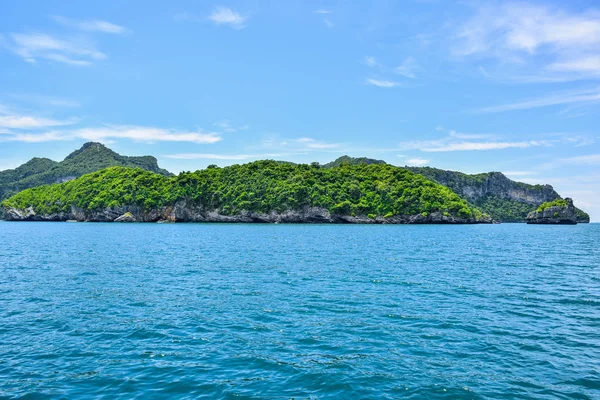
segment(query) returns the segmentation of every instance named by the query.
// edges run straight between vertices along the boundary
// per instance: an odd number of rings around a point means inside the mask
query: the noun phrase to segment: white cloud
[[[451,137],[459,139],[488,139],[494,137],[494,135],[486,134],[475,134],[461,133],[457,132],[454,130],[450,130],[448,133]]]
[[[204,159],[227,160],[245,160],[249,159],[256,158],[255,156],[242,154],[235,154],[231,155],[223,154],[194,153],[193,153],[184,153],[180,154],[174,154],[165,156],[166,158],[175,159],[189,160],[198,159]]]
[[[313,12],[316,14],[331,14],[333,12],[332,10],[324,9],[318,9]]]
[[[401,142],[399,148],[402,150],[419,150],[425,152],[442,152],[465,151],[475,151],[496,150],[512,148],[524,148],[542,146],[549,146],[551,142],[545,141],[498,141],[494,140],[480,141],[474,140],[493,137],[491,135],[483,134],[459,134],[454,131],[450,131],[449,135],[438,139],[428,140],[421,140]]]
[[[39,59],[43,59],[78,66],[90,66],[94,61],[101,60],[108,58],[105,54],[97,50],[93,45],[82,40],[73,40],[61,39],[45,34],[38,33],[24,34],[19,34],[15,33],[11,35],[12,42],[5,44],[9,49],[29,63],[34,63]]]
[[[74,124],[77,120],[57,120],[32,116],[16,115],[0,115],[0,127],[12,129],[35,129],[68,125]]]
[[[308,148],[311,149],[328,149],[337,148],[341,146],[341,144],[337,143],[328,143],[311,138],[305,137],[303,138],[297,139],[296,142],[302,144]]]
[[[217,7],[209,17],[209,19],[217,25],[226,25],[231,27],[235,29],[240,29],[244,28],[247,17],[243,16],[229,8],[225,7]]]
[[[597,88],[561,93],[554,94],[547,96],[532,99],[504,105],[481,108],[474,111],[480,113],[494,113],[510,111],[521,110],[536,108],[559,105],[590,103],[600,101],[600,89],[598,86]]]
[[[330,19],[326,18],[324,20],[324,24],[327,25],[325,26],[331,29],[332,28],[335,26],[333,22]]]
[[[407,165],[412,166],[421,166],[426,165],[430,163],[430,160],[419,158],[411,158],[406,161]]]
[[[6,95],[8,97],[15,101],[35,104],[39,106],[46,107],[74,108],[77,108],[81,106],[81,104],[75,100],[64,98],[59,97],[36,94],[26,93],[11,93]],[[0,113],[2,113],[2,109],[0,107]]]
[[[128,30],[124,27],[106,21],[100,20],[86,20],[80,21],[74,20],[61,16],[56,16],[52,18],[59,23],[65,26],[84,31],[91,32],[98,32],[114,34],[122,34],[127,32]]]
[[[548,66],[548,69],[557,71],[580,72],[587,72],[600,74],[600,55],[593,56],[589,56],[571,60],[567,61],[554,63]]]
[[[526,176],[537,175],[537,172],[533,171],[504,171],[503,174],[509,177],[519,177]]]
[[[58,132],[50,131],[52,132],[38,133],[33,134],[31,133],[19,133],[9,136],[3,137],[0,141],[17,141],[31,143],[39,143],[43,142],[58,141],[68,140],[72,139]]]
[[[558,162],[561,165],[600,165],[600,154],[593,154],[589,155],[586,155],[567,158],[559,159]]]
[[[383,88],[391,88],[401,85],[397,82],[388,80],[382,80],[370,78],[366,80],[367,84]]]
[[[375,67],[379,66],[379,65],[375,57],[370,56],[366,56],[364,60],[365,64],[370,67]]]
[[[463,151],[497,150],[499,149],[516,148],[525,148],[539,146],[543,145],[543,142],[533,141],[522,141],[520,142],[466,142],[450,143],[440,146],[424,147],[419,149],[426,152],[440,152]]]
[[[170,130],[161,128],[138,126],[106,126],[102,127],[83,128],[71,130],[60,130],[41,133],[27,133],[10,135],[3,137],[3,141],[43,142],[80,139],[95,141],[104,141],[112,139],[128,139],[139,142],[187,142],[201,144],[211,144],[223,140],[218,134],[212,132],[208,133],[202,131],[194,132]]]
[[[227,133],[231,133],[243,130],[247,130],[250,126],[247,124],[235,127],[236,126],[232,126],[229,120],[223,120],[213,123],[213,126],[219,128],[222,132]]]
[[[520,73],[529,71],[537,75],[542,71],[540,78],[555,79],[562,77],[555,73],[576,73],[570,79],[599,76],[597,58],[600,54],[600,13],[597,9],[586,12],[572,11],[558,7],[520,2],[483,2],[476,8],[474,16],[462,24],[456,35],[457,42],[452,50],[456,56],[496,59],[505,70],[508,64],[516,64]]]
[[[184,132],[151,127],[135,126],[110,126],[98,128],[85,128],[77,130],[71,133],[76,137],[88,140],[96,140],[114,138],[124,138],[144,142],[160,142],[164,141],[171,142],[190,142],[202,144],[213,144],[223,139],[215,133],[197,132]]]
[[[416,61],[413,57],[407,57],[401,64],[394,69],[394,72],[405,77],[413,79],[416,77],[415,72],[418,68]]]

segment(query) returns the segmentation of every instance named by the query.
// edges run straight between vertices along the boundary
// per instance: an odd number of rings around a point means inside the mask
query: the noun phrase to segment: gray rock
[[[527,224],[557,224],[572,225],[577,224],[576,211],[571,198],[565,198],[567,205],[565,206],[555,206],[549,207],[541,211],[534,211],[528,214],[527,219]]]
[[[113,221],[115,222],[136,222],[136,219],[134,215],[130,212],[126,212],[126,213],[120,216]]]

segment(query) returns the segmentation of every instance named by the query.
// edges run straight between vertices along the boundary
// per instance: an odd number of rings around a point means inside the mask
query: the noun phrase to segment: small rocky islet
[[[379,160],[343,156],[328,164],[298,164],[268,160],[220,168],[214,165],[196,172],[183,172],[176,176],[160,168],[154,156],[128,157],[119,155],[101,144],[89,142],[60,162],[36,158],[14,170],[0,171],[0,200],[3,200],[0,218],[17,221],[174,222],[335,223],[388,224],[462,224],[504,222],[527,222],[533,224],[568,224],[589,221],[589,215],[575,207],[571,199],[562,199],[550,185],[532,185],[513,181],[498,172],[471,175],[428,167],[396,167]]]
[[[557,199],[551,202],[546,202],[539,206],[537,210],[530,213],[527,218],[527,224],[541,224],[564,225],[573,225],[577,224],[576,210],[571,198],[566,198],[564,199]]]

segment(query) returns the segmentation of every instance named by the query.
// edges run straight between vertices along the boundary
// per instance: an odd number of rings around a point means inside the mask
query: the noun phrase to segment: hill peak
[[[83,153],[90,152],[105,152],[112,155],[118,154],[107,147],[103,144],[98,142],[93,142],[91,141],[86,143],[79,149],[74,151],[68,155],[65,159],[66,160],[72,159],[77,156]]]

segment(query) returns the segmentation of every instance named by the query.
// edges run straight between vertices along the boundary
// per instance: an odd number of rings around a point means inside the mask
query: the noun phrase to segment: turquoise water
[[[554,226],[529,226],[522,224],[453,226],[263,225],[195,224],[92,224],[1,222],[0,231],[0,397],[57,398],[266,398],[561,399],[599,399],[600,391],[600,225]]]

